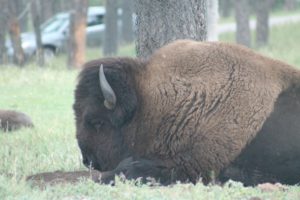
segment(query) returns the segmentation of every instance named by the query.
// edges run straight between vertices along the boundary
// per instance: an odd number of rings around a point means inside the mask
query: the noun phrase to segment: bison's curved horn
[[[103,67],[102,63],[99,70],[99,78],[101,90],[104,97],[105,98],[104,103],[104,104],[106,108],[111,110],[115,107],[116,103],[116,96],[113,90],[109,84],[105,76],[103,68]]]

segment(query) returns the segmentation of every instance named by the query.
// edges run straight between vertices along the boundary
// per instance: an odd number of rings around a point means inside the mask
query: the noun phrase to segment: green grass
[[[1,93],[0,104],[1,108],[20,110],[30,115],[34,121],[35,127],[33,130],[27,129],[21,130],[13,134],[0,134],[0,158],[1,162],[0,169],[0,173],[15,173],[18,175],[26,175],[47,170],[66,169],[64,170],[77,169],[80,165],[78,152],[74,137],[74,127],[72,106],[76,72],[74,71],[46,69],[42,69],[31,67],[21,70],[15,67],[6,67],[1,69],[0,88]]]
[[[85,180],[75,185],[60,185],[47,187],[43,190],[33,187],[24,180],[26,176],[37,173],[56,170],[71,171],[85,169],[81,162],[81,155],[75,139],[75,130],[72,106],[73,102],[73,93],[76,82],[77,70],[67,70],[65,64],[65,57],[62,55],[44,68],[38,68],[34,64],[22,69],[12,66],[0,66],[0,108],[20,110],[31,116],[35,125],[35,129],[22,129],[13,133],[0,133],[0,199],[28,199],[32,200],[43,199],[206,199],[222,199],[226,200],[237,199],[249,199],[256,196],[265,199],[285,199],[289,200],[300,199],[300,186],[290,186],[284,191],[278,190],[271,192],[265,192],[258,188],[244,187],[239,183],[226,184],[223,188],[217,185],[204,186],[201,182],[196,185],[180,184],[170,187],[150,187],[143,185],[136,186],[131,182],[123,183],[119,181],[115,187],[98,184]],[[262,53],[300,67],[300,36],[300,24],[291,24],[272,29],[269,47],[259,49]],[[123,55],[135,55],[134,45],[128,45],[119,52]],[[88,59],[101,57],[100,51],[93,49],[88,51]],[[230,41],[233,35],[221,35],[222,40]]]
[[[252,30],[252,46],[263,54],[267,56],[279,59],[297,67],[300,68],[300,54],[299,56],[300,48],[300,22],[289,24],[282,26],[276,26],[272,28],[270,34],[269,43],[266,47],[256,48],[254,43],[255,34]],[[220,40],[228,42],[234,42],[235,38],[234,34],[230,33],[227,33],[220,35]]]

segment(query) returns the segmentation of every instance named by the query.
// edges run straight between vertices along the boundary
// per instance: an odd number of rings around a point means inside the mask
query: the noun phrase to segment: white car
[[[56,53],[61,51],[65,49],[67,42],[69,34],[69,22],[70,12],[65,12],[57,14],[51,18],[41,25],[42,43],[46,59],[53,57]],[[90,46],[100,46],[103,40],[105,27],[104,21],[105,9],[104,7],[89,7],[87,14],[87,29],[86,27],[87,45]],[[21,33],[22,45],[23,49],[26,57],[30,57],[34,55],[36,51],[37,47],[35,38],[35,34],[32,32]],[[13,49],[10,40],[6,40],[6,45],[8,52],[9,57],[12,57],[13,53]],[[121,13],[121,9],[118,12],[119,16]]]

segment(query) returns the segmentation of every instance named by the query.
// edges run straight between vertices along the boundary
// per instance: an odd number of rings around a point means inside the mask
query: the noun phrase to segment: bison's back
[[[173,159],[175,163],[186,167],[191,176],[208,173],[212,170],[217,172],[235,158],[252,138],[256,136],[265,121],[272,111],[277,98],[284,88],[291,83],[282,81],[282,73],[287,77],[294,75],[295,70],[285,66],[281,63],[265,57],[245,48],[235,45],[230,45],[222,43],[204,43],[183,40],[168,45],[157,51],[150,60],[148,66],[148,73],[145,79],[148,87],[155,89],[149,94],[145,94],[145,109],[156,113],[154,117],[146,120],[154,122],[149,129],[156,129],[152,130],[155,143],[151,149],[162,157]]]

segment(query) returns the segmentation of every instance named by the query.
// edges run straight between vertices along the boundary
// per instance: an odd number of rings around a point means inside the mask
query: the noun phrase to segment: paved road
[[[272,26],[280,25],[292,22],[299,22],[300,20],[300,15],[291,15],[293,16],[288,16],[272,17],[270,18],[269,25]],[[218,29],[218,33],[235,32],[236,30],[236,24],[234,23],[226,23],[222,24],[219,24]],[[250,20],[250,29],[253,30],[255,29],[256,25],[256,21],[254,20]]]

